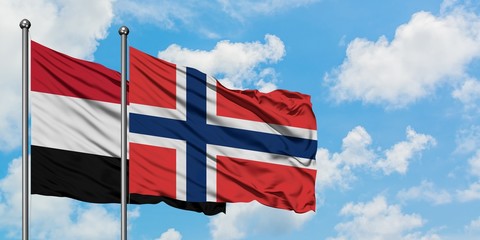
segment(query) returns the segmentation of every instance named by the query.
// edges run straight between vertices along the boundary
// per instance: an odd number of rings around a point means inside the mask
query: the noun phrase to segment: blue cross
[[[187,67],[186,72],[187,72],[186,121],[158,117],[133,113],[130,113],[130,132],[168,138],[184,140],[187,144],[186,150],[187,174],[187,201],[194,202],[206,202],[206,148],[207,144],[211,144],[250,150],[314,159],[314,154],[317,147],[317,140],[312,140],[278,135],[213,125],[207,124],[206,101],[206,75],[195,69]]]

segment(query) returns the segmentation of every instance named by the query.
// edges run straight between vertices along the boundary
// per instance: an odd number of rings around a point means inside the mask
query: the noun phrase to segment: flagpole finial
[[[129,34],[129,30],[128,27],[124,26],[122,26],[121,28],[120,26],[119,33],[121,35],[127,35]]]
[[[28,30],[31,26],[31,24],[29,20],[28,19],[25,19],[21,20],[21,21],[19,25],[21,29],[27,28]]]

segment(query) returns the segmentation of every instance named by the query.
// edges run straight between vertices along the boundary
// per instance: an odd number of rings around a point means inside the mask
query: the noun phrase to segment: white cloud
[[[372,142],[371,136],[367,132],[363,127],[357,126],[347,134],[347,135],[342,141],[342,151],[339,155],[343,162],[353,167],[357,166],[368,165],[372,164],[375,158],[375,153],[370,149],[368,149]]]
[[[140,206],[136,206],[132,208],[134,209],[127,209],[127,231],[129,231],[133,228],[134,224],[134,220],[138,219],[140,216],[141,215],[140,210]]]
[[[458,0],[443,0],[443,1],[440,7],[440,11],[443,13],[444,13],[450,10],[455,8],[456,5],[457,7]]]
[[[223,0],[217,0],[222,6],[224,11],[232,17],[241,21],[248,17],[258,15],[273,14],[279,11],[287,10],[293,8],[304,6],[318,1],[320,0],[260,0],[262,1],[254,0],[241,1]]]
[[[32,39],[57,50],[78,58],[93,59],[93,54],[99,42],[97,41],[105,38],[113,18],[113,10],[112,6],[113,0],[89,0],[83,1],[67,0],[63,1],[43,0],[33,2],[25,0],[5,0],[1,9],[2,29],[8,29],[8,31],[19,39],[21,34],[18,24],[22,18],[27,18],[31,21],[32,25],[30,29]],[[14,50],[20,57],[21,44],[11,44],[18,47]],[[4,12],[9,12],[9,14],[4,14]]]
[[[477,177],[478,178],[477,182],[475,182],[471,183],[469,187],[466,189],[461,190],[457,190],[457,197],[459,201],[463,202],[476,201],[480,200],[480,150],[477,150],[475,154],[468,160],[468,170],[472,175]]]
[[[475,232],[480,233],[480,217],[476,219],[471,221],[467,226],[465,226],[466,233],[467,232]]]
[[[465,202],[477,200],[480,200],[480,182],[476,182],[471,184],[468,189],[462,190],[458,190],[457,193],[457,197],[461,202]]]
[[[480,81],[470,78],[463,83],[461,87],[457,89],[452,92],[452,96],[462,102],[467,110],[473,110],[477,109],[478,104],[480,100]]]
[[[92,240],[96,239],[100,240],[107,239],[118,239],[120,230],[119,227],[120,223],[116,216],[109,212],[103,207],[93,204],[85,208],[81,207],[72,208],[65,212],[59,212],[53,209],[48,215],[43,215],[39,216],[38,221],[33,223],[34,229],[32,230],[33,234],[43,239],[79,239]],[[55,203],[49,197],[45,197],[44,204],[51,204]],[[68,221],[62,222],[58,222],[59,215]],[[33,215],[35,214],[34,205],[32,205]],[[55,218],[54,224],[48,222]],[[61,201],[72,201],[67,199]],[[35,197],[32,201],[36,201]],[[46,217],[50,214],[50,218]]]
[[[408,189],[403,189],[397,193],[397,198],[402,201],[417,200],[422,200],[426,201],[431,202],[435,205],[438,205],[450,203],[452,199],[451,195],[445,190],[436,190],[434,184],[428,181],[424,181],[418,186],[412,187]]]
[[[435,16],[427,12],[419,12],[414,14],[409,22],[398,27],[393,40],[389,41],[384,35],[374,42],[361,38],[356,38],[348,45],[346,58],[341,66],[325,76],[325,80],[331,84],[331,95],[336,101],[359,100],[368,103],[385,105],[389,108],[402,107],[434,93],[437,87],[446,82],[463,80],[466,74],[466,68],[473,59],[480,57],[480,17],[475,14],[458,8],[444,13],[440,16]]]
[[[300,229],[303,225],[315,215],[315,213],[310,211],[310,212],[302,214],[298,214],[291,211],[267,207],[255,202],[249,203],[237,203],[228,205],[228,214],[222,214],[212,217],[209,224],[212,237],[215,240],[233,240],[244,239],[251,235],[266,233],[278,235]]]
[[[455,141],[457,146],[456,147],[455,152],[458,153],[468,154],[469,153],[474,152],[478,149],[480,149],[480,126],[476,125],[473,125],[468,128],[462,129],[457,132]]]
[[[350,182],[352,182],[355,178],[351,170],[350,166],[346,165],[339,157],[330,157],[328,150],[323,148],[317,150],[316,160],[317,162],[317,169],[316,184],[317,192],[320,192],[327,187],[338,186],[342,188],[348,188]]]
[[[477,150],[476,154],[469,159],[469,164],[471,173],[475,176],[476,176],[480,178],[480,150]]]
[[[22,195],[21,188],[22,190],[21,179],[21,158],[17,158],[12,161],[9,166],[7,176],[0,180],[0,216],[3,216],[0,219],[0,227],[21,227],[21,221]],[[59,205],[59,209],[63,207]]]
[[[372,201],[365,203],[348,203],[340,210],[340,215],[353,218],[349,221],[343,222],[336,225],[335,229],[338,233],[337,237],[329,239],[367,239],[372,240],[379,239],[421,239],[421,234],[416,232],[411,231],[425,225],[425,220],[417,214],[406,214],[402,213],[401,207],[397,205],[389,205],[383,196],[377,196]]]
[[[479,218],[471,220],[468,224],[463,227],[463,229],[458,229],[455,231],[448,233],[443,234],[441,239],[455,240],[459,239],[464,240],[478,240],[480,235],[480,216]]]
[[[220,33],[211,29],[223,25],[243,27],[243,23],[255,16],[270,15],[296,8],[306,6],[320,0],[257,0],[237,1],[223,0],[211,1],[189,0],[178,1],[164,0],[116,0],[115,7],[115,13],[119,15],[122,21],[127,21],[132,17],[137,21],[149,24],[152,23],[163,28],[172,30],[177,30],[183,27],[189,30],[193,30],[205,37],[212,39],[217,39],[221,37]],[[216,27],[209,23],[214,20]],[[223,17],[222,21],[218,20]]]
[[[390,174],[395,171],[402,174],[405,174],[408,168],[409,162],[413,157],[415,155],[419,153],[429,147],[436,145],[436,141],[432,136],[421,134],[416,133],[411,127],[407,127],[406,133],[407,137],[407,141],[403,141],[394,145],[393,147],[387,150],[385,154],[387,158],[379,160],[376,164],[376,167],[383,170],[386,175]]]
[[[192,7],[192,4],[196,4],[196,1],[182,1],[182,2],[163,0],[135,0],[137,1],[129,0],[118,0],[115,5],[115,12],[124,17],[131,16],[141,22],[148,23],[152,22],[164,28],[171,29],[176,27],[177,22],[181,22],[183,23],[192,21],[196,14]]]
[[[439,240],[443,239],[442,237],[435,233],[429,233],[423,234],[419,232],[415,232],[417,233],[412,233],[407,235],[402,239],[405,240]]]
[[[31,216],[30,220],[31,234],[32,238],[37,239],[117,239],[119,234],[119,228],[120,224],[117,216],[111,213],[104,207],[92,204],[80,204],[73,200],[66,198],[49,197],[37,195],[31,195]],[[10,237],[16,238],[20,236],[21,222],[21,160],[20,158],[12,161],[9,167],[7,176],[0,180],[0,217],[0,228],[7,231]]]
[[[141,207],[137,206],[132,209],[127,211],[127,217],[130,219],[136,219],[140,217],[140,208]]]
[[[343,188],[348,188],[349,183],[355,179],[352,170],[357,167],[368,167],[372,165],[375,158],[376,158],[376,154],[369,148],[372,141],[371,137],[363,127],[357,126],[348,133],[346,137],[342,141],[342,151],[339,153],[334,153],[330,156],[328,149],[319,149],[316,156],[317,166],[317,188],[321,190],[327,187],[337,185]]]
[[[21,30],[18,23],[24,18],[28,18],[32,24],[30,31],[32,39],[50,47],[76,57],[91,59],[100,39],[104,39],[113,17],[112,6],[113,0],[92,0],[84,1],[68,0],[64,1],[48,0],[31,1],[25,0],[1,0],[0,5],[0,29],[2,29],[2,43],[0,47],[0,56],[5,56],[0,61],[2,68],[0,75],[0,103],[0,136],[0,150],[10,150],[20,145],[21,99]]]
[[[397,172],[404,175],[407,172],[410,161],[416,156],[429,147],[435,145],[435,140],[432,136],[423,134],[416,133],[409,125],[406,130],[407,140],[399,142],[388,149],[382,154],[372,148],[372,138],[363,127],[357,126],[348,133],[346,137],[342,140],[342,152],[330,154],[327,149],[319,149],[316,156],[318,169],[317,174],[317,188],[321,190],[327,187],[337,185],[343,188],[347,188],[350,182],[354,180],[355,176],[353,170],[359,168],[364,168],[372,170],[382,170],[384,174],[388,175],[393,172]]]
[[[276,88],[274,84],[276,80],[275,71],[271,68],[261,68],[260,65],[264,64],[275,63],[281,60],[285,53],[285,47],[281,39],[274,35],[266,35],[264,44],[259,42],[235,43],[226,40],[218,42],[212,51],[196,50],[192,50],[173,44],[163,51],[159,52],[158,57],[175,63],[181,65],[193,67],[212,76],[222,76],[220,81],[228,87],[241,88],[254,84],[265,87],[264,91]]]
[[[160,237],[155,240],[181,240],[182,238],[182,237],[181,233],[177,231],[173,228],[171,228],[166,231],[167,232],[162,233]]]

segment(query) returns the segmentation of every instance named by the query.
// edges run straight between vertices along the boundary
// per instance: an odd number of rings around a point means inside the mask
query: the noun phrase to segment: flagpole
[[[119,33],[121,37],[121,240],[127,240],[127,193],[128,189],[127,182],[127,115],[127,81],[126,83],[127,75],[127,35],[129,34],[129,30],[125,25],[119,28]]]
[[[19,25],[22,30],[22,240],[28,240],[29,236],[29,197],[30,193],[29,188],[29,173],[28,150],[28,118],[29,108],[28,109],[29,94],[29,29],[32,25],[28,19],[22,19]]]

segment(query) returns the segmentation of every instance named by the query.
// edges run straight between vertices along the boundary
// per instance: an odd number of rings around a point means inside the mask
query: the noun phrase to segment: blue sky
[[[480,6],[476,1],[446,0],[401,1],[307,0],[212,1],[96,0],[81,1],[69,0],[2,0],[0,4],[0,26],[2,30],[0,90],[0,239],[20,239],[21,224],[20,139],[21,31],[18,24],[23,17],[32,21],[31,36],[33,40],[73,56],[94,61],[119,71],[120,41],[118,30],[123,24],[130,28],[129,45],[148,53],[180,64],[194,67],[213,75],[232,88],[253,88],[269,91],[277,88],[311,94],[318,127],[317,180],[317,213],[299,214],[265,207],[255,203],[227,205],[227,215],[209,217],[168,207],[163,204],[135,206],[129,206],[129,239],[189,240],[197,239],[477,239],[480,235],[480,56]],[[33,239],[119,239],[119,206],[87,204],[64,198],[32,196],[31,234]]]

